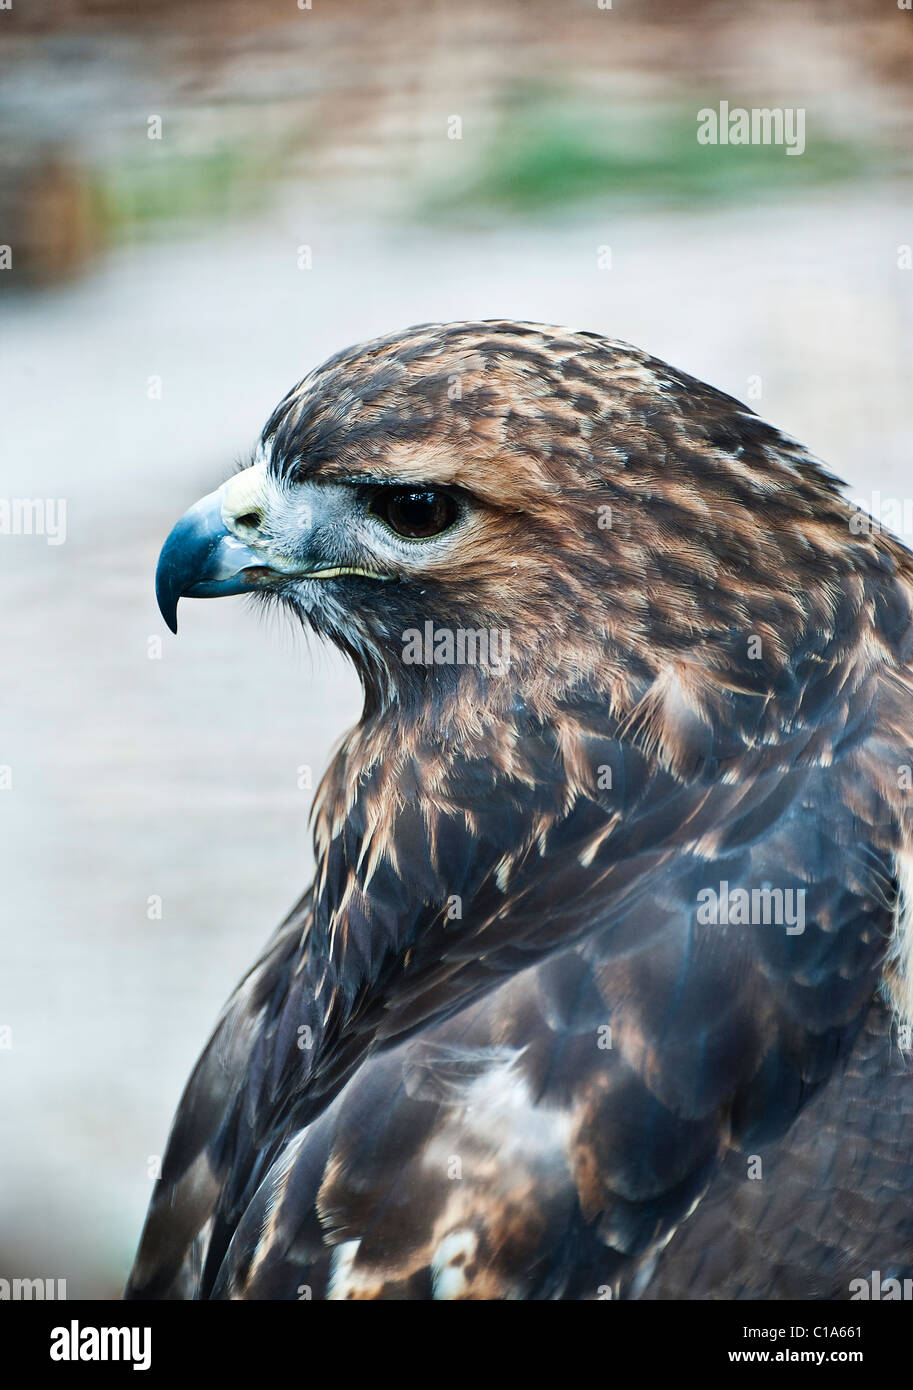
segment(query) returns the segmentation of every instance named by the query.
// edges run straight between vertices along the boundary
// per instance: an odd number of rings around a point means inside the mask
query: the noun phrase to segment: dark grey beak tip
[[[171,543],[174,532],[165,543],[160,555],[156,571],[155,587],[157,603],[161,614],[167,626],[173,633],[177,634],[177,605],[183,591],[182,583],[185,579],[184,574],[179,575],[176,571],[173,548]]]
[[[178,630],[177,621],[177,606],[176,602],[167,605],[165,600],[157,592],[158,604],[161,614],[167,626],[172,633],[176,635]]]

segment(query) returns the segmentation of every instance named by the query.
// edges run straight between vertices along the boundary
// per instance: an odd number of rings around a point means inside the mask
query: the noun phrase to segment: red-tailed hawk
[[[172,629],[179,597],[256,591],[289,607],[351,657],[364,684],[364,715],[331,763],[315,803],[316,879],[233,996],[183,1095],[127,1294],[139,1298],[597,1299],[607,1297],[848,1297],[854,1277],[913,1274],[912,1093],[901,1050],[910,1018],[913,555],[843,500],[836,479],[742,404],[619,341],[537,325],[498,321],[422,326],[340,353],[293,388],[267,423],[252,465],[191,509],[167,538],[158,569],[158,602]]]

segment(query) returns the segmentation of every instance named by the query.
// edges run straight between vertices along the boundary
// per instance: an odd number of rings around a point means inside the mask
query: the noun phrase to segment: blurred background
[[[911,193],[913,15],[890,0],[783,0],[776,4],[555,0],[310,0],[19,1],[0,13],[0,293],[3,297],[0,386],[0,558],[4,615],[0,744],[0,1278],[66,1278],[69,1297],[117,1297],[128,1270],[174,1106],[222,1002],[310,877],[309,801],[335,741],[360,713],[355,679],[340,660],[238,600],[182,605],[180,639],[165,631],[152,597],[157,550],[176,516],[244,460],[274,403],[313,365],[347,344],[420,321],[510,315],[620,336],[737,396],[823,457],[860,502],[902,530],[913,509],[913,197]],[[720,104],[805,110],[805,147],[699,145],[697,112]]]

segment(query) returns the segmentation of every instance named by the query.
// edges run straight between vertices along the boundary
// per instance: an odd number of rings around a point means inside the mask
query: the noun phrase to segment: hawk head
[[[833,479],[744,405],[624,343],[540,325],[495,321],[422,326],[340,352],[294,387],[270,416],[252,464],[188,511],[169,536],[158,564],[157,591],[161,611],[174,631],[178,598],[255,592],[281,601],[354,659],[372,709],[460,689],[460,696],[508,702],[519,693],[555,705],[580,683],[607,693],[619,707],[673,664],[685,672],[699,635],[702,670],[742,667],[747,636],[756,634],[763,656],[748,666],[750,683],[776,689],[794,647],[808,632],[833,630],[836,573],[855,564],[847,545],[849,509]],[[510,682],[492,679],[510,666]]]

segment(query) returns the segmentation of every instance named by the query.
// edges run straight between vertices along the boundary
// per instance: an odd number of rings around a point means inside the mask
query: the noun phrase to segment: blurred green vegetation
[[[155,231],[171,223],[197,223],[209,219],[253,213],[281,176],[281,161],[275,152],[264,157],[264,150],[246,139],[226,140],[213,148],[189,151],[156,145],[151,159],[145,149],[142,157],[121,158],[100,170],[97,199],[107,235],[115,241],[132,232]]]
[[[862,139],[852,142],[826,134],[806,119],[806,148],[800,156],[788,155],[783,145],[699,145],[697,114],[704,105],[718,110],[718,97],[702,100],[690,93],[673,101],[583,102],[566,92],[526,89],[515,92],[505,104],[474,168],[463,179],[430,188],[424,202],[425,215],[485,208],[528,217],[589,200],[606,199],[630,201],[692,203],[739,199],[768,190],[784,194],[822,184],[885,175],[895,161],[889,150],[874,148]]]
[[[717,110],[718,98],[696,96],[691,88],[660,102],[640,83],[623,100],[536,83],[498,90],[485,117],[450,149],[456,158],[441,158],[439,149],[409,133],[371,145],[371,174],[387,188],[387,214],[427,223],[513,218],[529,220],[556,219],[570,207],[587,203],[697,206],[806,192],[815,186],[883,177],[902,171],[901,155],[864,136],[850,140],[825,132],[812,112],[806,117],[805,148],[801,156],[789,156],[784,145],[700,145],[697,140],[697,112],[704,106]],[[187,110],[178,129],[161,142],[131,139],[116,145],[88,176],[96,239],[101,246],[187,229],[209,221],[251,216],[288,185],[319,187],[321,199],[342,207],[355,191],[363,206],[370,206],[370,190],[344,166],[335,172],[318,128],[309,127],[298,108],[277,113],[266,135],[252,140],[248,122],[229,117],[218,131]]]

